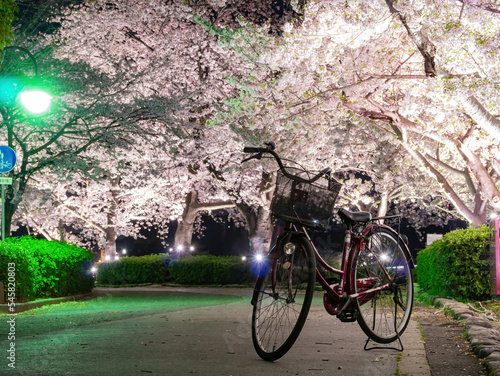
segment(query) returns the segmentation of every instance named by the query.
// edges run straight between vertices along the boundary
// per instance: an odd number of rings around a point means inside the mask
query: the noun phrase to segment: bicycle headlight
[[[283,249],[286,255],[292,255],[295,251],[295,244],[291,242],[287,242],[284,246]]]

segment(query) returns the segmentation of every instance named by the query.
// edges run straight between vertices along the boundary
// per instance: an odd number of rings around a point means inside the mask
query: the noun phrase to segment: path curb
[[[22,303],[15,303],[15,311],[10,311],[10,307],[6,304],[0,304],[0,311],[4,313],[10,314],[14,314],[24,312],[30,310],[34,308],[38,308],[47,305],[58,304],[63,302],[72,301],[83,300],[87,298],[92,298],[98,295],[95,291],[88,293],[70,296],[58,298],[52,298],[33,301]]]
[[[500,332],[492,326],[491,322],[485,317],[480,316],[465,304],[450,299],[440,298],[434,298],[433,305],[444,307],[450,310],[455,318],[464,322],[466,331],[467,337],[475,354],[481,359],[483,364],[487,370],[489,375],[496,376],[500,376]]]
[[[398,363],[399,373],[400,376],[431,376],[430,366],[427,360],[426,352],[424,342],[421,331],[414,316],[413,315],[403,335],[404,350],[400,353],[401,355]]]

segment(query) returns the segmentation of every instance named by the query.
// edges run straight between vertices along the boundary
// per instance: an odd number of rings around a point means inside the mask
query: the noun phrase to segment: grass
[[[46,306],[21,313],[16,315],[16,337],[37,335],[54,332],[76,327],[83,327],[103,322],[114,321],[149,315],[159,314],[167,312],[199,307],[225,304],[242,300],[239,296],[186,293],[167,293],[145,292],[140,295],[132,294],[109,295],[85,301],[69,302]]]
[[[414,283],[414,296],[417,301],[424,304],[425,305],[433,305],[433,300],[434,296],[430,295],[426,292],[422,291],[417,283]]]
[[[472,307],[476,309],[479,314],[483,313],[486,316],[496,321],[500,321],[500,300],[496,299],[490,299],[492,300],[480,301],[461,301],[461,303],[468,304]],[[414,284],[415,292],[415,299],[419,302],[425,305],[434,305],[433,300],[435,297],[423,291],[419,288],[418,284]],[[453,313],[449,309],[445,308],[444,311],[447,315],[453,316]]]
[[[402,354],[400,353],[398,353],[396,357],[397,364],[395,376],[400,376],[400,371],[399,364],[402,358]]]

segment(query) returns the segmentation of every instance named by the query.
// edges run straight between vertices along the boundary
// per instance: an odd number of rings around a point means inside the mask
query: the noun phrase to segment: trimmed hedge
[[[97,275],[97,281],[102,284],[122,285],[125,284],[160,283],[168,282],[169,276],[169,271],[170,255],[164,254],[151,255],[136,257],[122,257],[119,261],[103,263],[99,264]]]
[[[19,238],[7,238],[4,242],[0,242],[0,281],[4,283],[6,294],[8,290],[9,277],[8,268],[9,264],[15,263],[16,300],[21,301],[35,298],[58,297],[89,292],[95,287],[93,278],[89,271],[93,263],[93,254],[85,249],[63,242],[42,240],[27,236]]]
[[[417,254],[417,272],[419,288],[430,294],[464,300],[482,300],[490,298],[489,254],[489,242],[490,230],[486,225],[476,228],[472,228],[454,231],[444,235],[442,239],[436,241]]]
[[[189,285],[214,285],[238,284],[246,281],[249,265],[241,260],[239,256],[213,256],[207,255],[193,256],[178,259],[166,254],[148,255],[150,256],[124,257],[117,261],[98,264],[97,283],[114,285],[152,283],[160,284],[168,282]]]
[[[175,283],[191,285],[216,284],[222,285],[227,284],[238,284],[245,281],[248,274],[248,267],[246,263],[242,262],[241,257],[235,256],[222,256],[200,255],[177,260],[171,264],[170,270],[171,278]]]
[[[3,282],[5,295],[4,298],[7,298],[9,290],[13,282],[15,285],[15,296],[17,301],[21,301],[34,299],[37,294],[37,271],[38,265],[27,249],[21,248],[14,244],[7,241],[0,242],[0,282]]]

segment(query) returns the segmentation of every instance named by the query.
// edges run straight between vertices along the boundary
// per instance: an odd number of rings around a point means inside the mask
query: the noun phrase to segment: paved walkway
[[[385,376],[396,375],[398,352],[391,349],[363,351],[366,337],[356,323],[343,323],[326,313],[322,306],[321,296],[314,300],[308,320],[294,347],[281,359],[273,363],[262,361],[254,351],[251,338],[251,306],[248,299],[224,305],[191,309],[100,323],[90,326],[62,329],[51,333],[19,338],[16,342],[16,370],[10,370],[6,365],[5,356],[0,358],[0,373],[43,376],[76,375],[141,375],[149,374],[164,375],[244,376],[249,375],[350,375]],[[420,333],[413,320],[406,334],[402,337],[406,350],[400,356],[400,375],[425,376],[429,374]],[[231,289],[176,289],[175,291],[234,294],[249,297],[252,290]],[[2,321],[0,343],[0,349],[8,351],[9,342]],[[120,293],[120,289],[98,289],[102,293]],[[136,288],[138,295],[146,288]],[[174,289],[165,289],[167,294]]]

